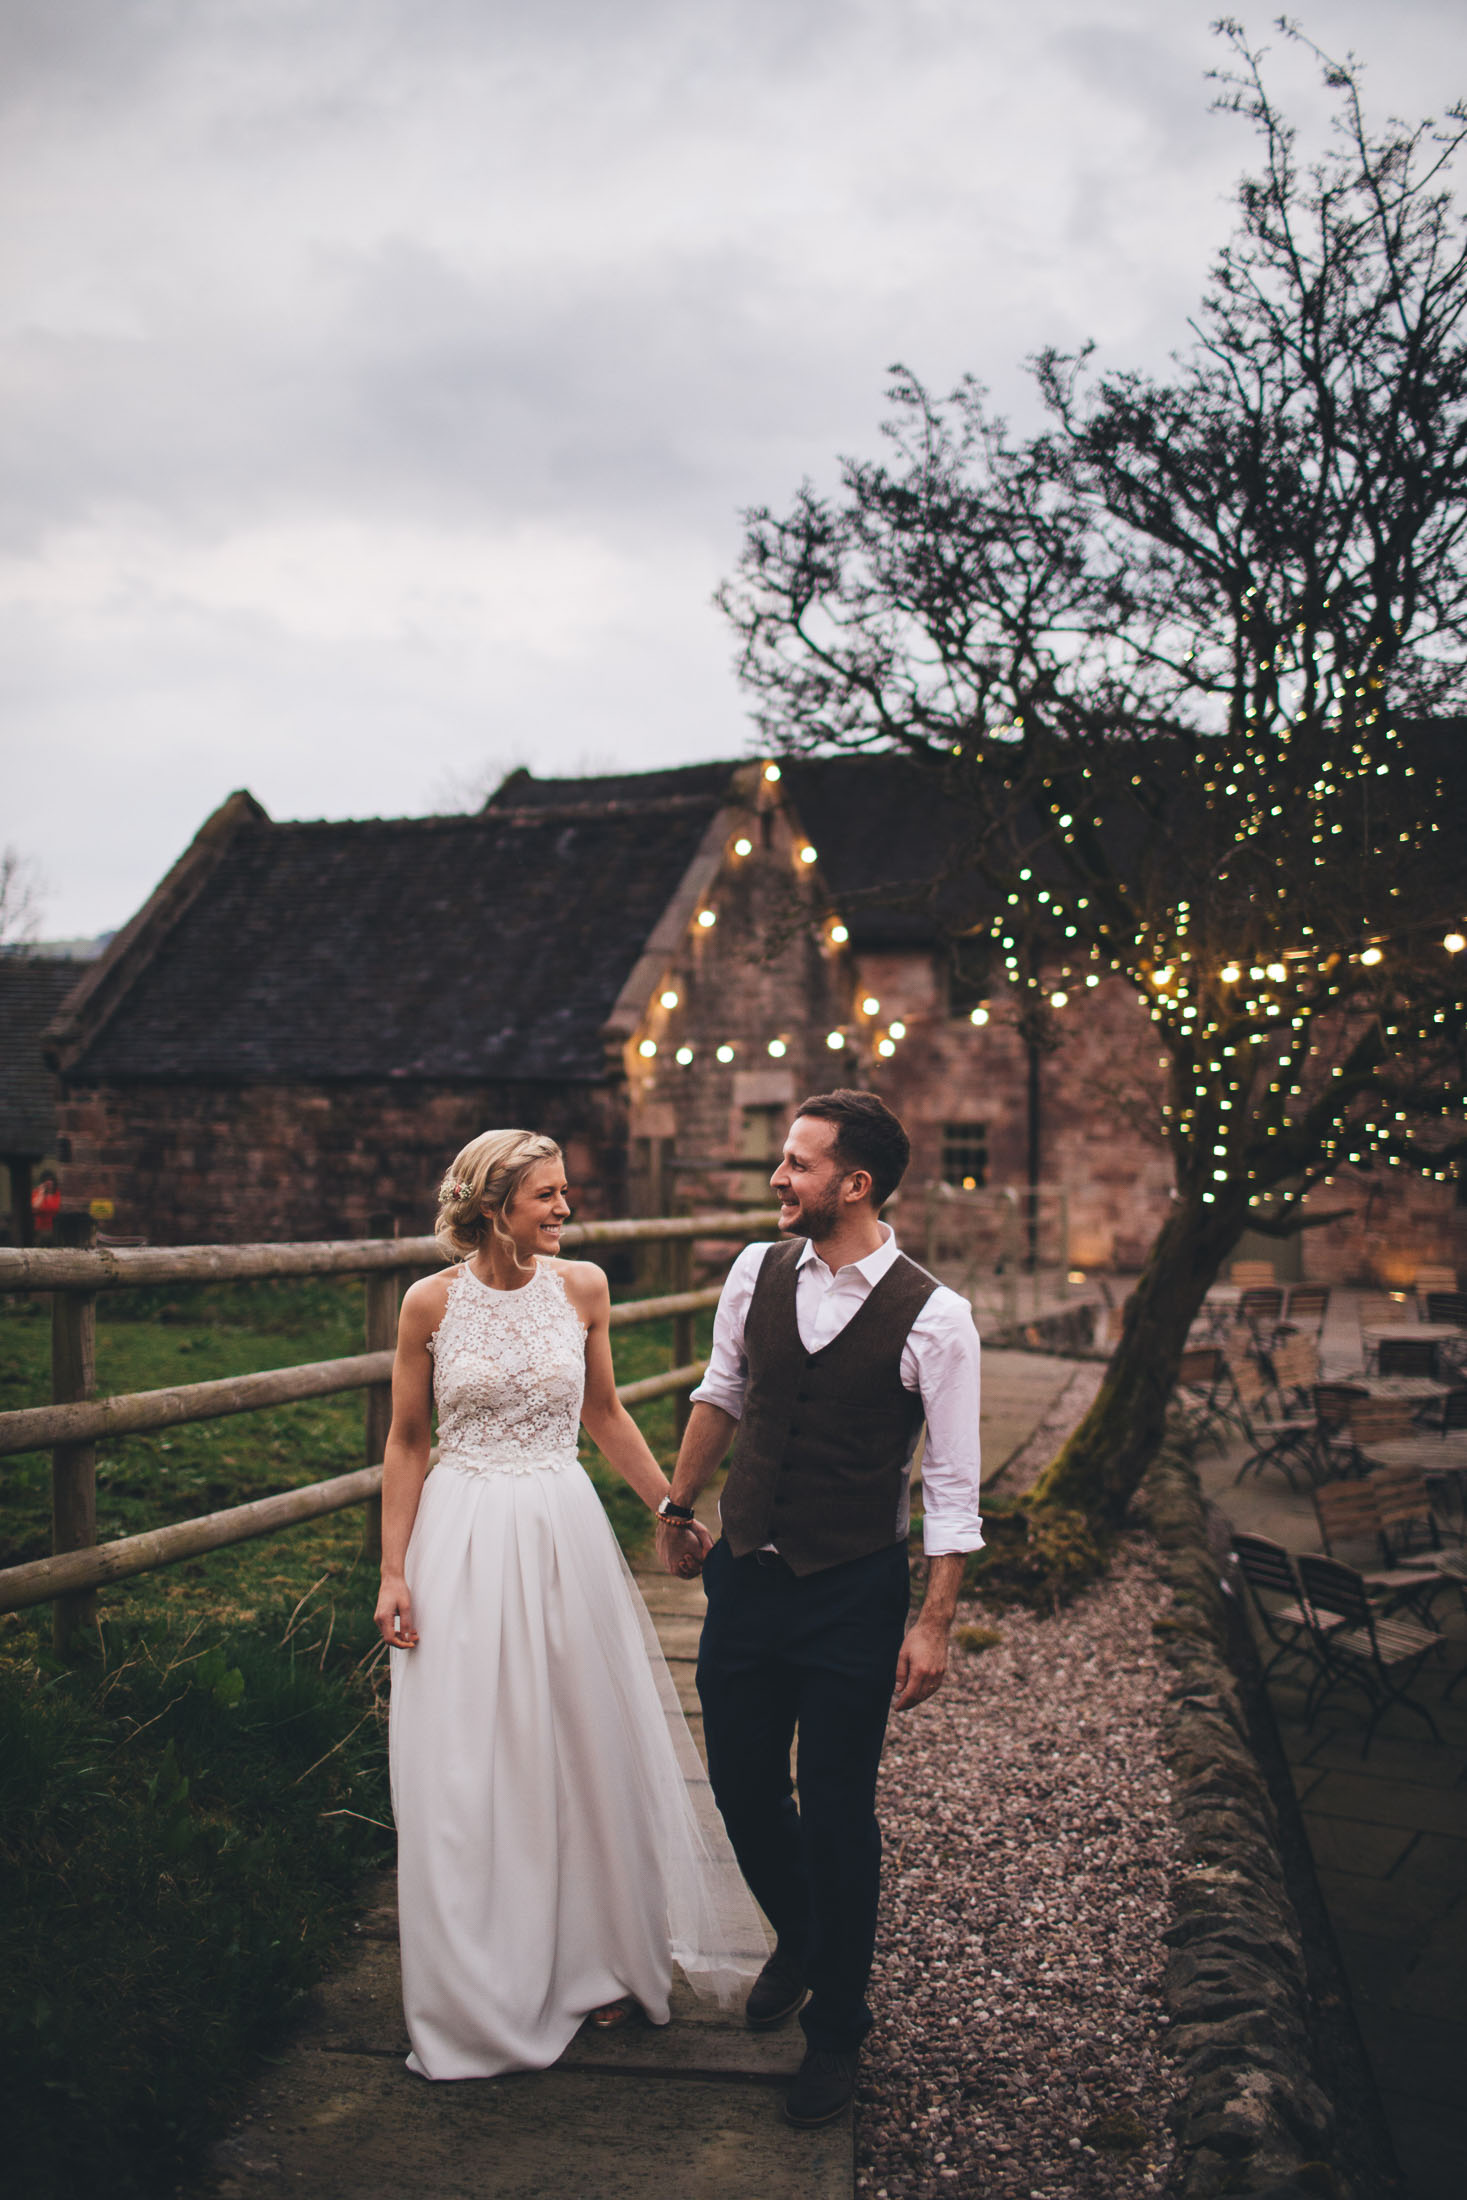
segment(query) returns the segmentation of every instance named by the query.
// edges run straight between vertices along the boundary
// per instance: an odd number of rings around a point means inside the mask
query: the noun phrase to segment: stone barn
[[[788,1113],[805,1092],[844,1082],[880,1090],[909,1125],[914,1163],[892,1218],[919,1252],[935,1187],[982,1189],[1017,1215],[1037,1187],[1049,1261],[1120,1269],[1136,1265],[1169,1204],[1172,1172],[1161,1134],[1162,1065],[1146,1010],[1126,983],[1055,960],[1050,1045],[1025,1045],[1002,971],[965,959],[961,928],[990,912],[980,885],[952,877],[947,839],[961,830],[918,769],[895,756],[753,762],[558,781],[515,772],[476,816],[275,824],[246,793],[226,803],[74,994],[52,1033],[67,1203],[112,1199],[116,1229],[167,1241],[352,1235],[385,1209],[414,1231],[429,1225],[437,1178],[459,1143],[494,1122],[533,1124],[562,1140],[580,1213],[604,1216],[760,1200]],[[1343,1211],[1340,1223],[1255,1249],[1315,1277],[1401,1282],[1427,1260],[1467,1266],[1467,1216],[1456,1186],[1344,1172],[1315,1199]]]

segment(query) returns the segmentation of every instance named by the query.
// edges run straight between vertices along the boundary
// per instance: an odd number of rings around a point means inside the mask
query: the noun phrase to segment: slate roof
[[[782,779],[799,818],[817,852],[820,873],[857,949],[928,947],[993,910],[994,894],[961,860],[960,851],[975,829],[967,808],[927,769],[897,754],[783,761]]]
[[[784,759],[780,767],[783,787],[818,853],[820,873],[858,948],[928,945],[975,918],[987,892],[961,866],[954,876],[954,855],[969,827],[962,811],[935,786],[933,773],[896,754],[820,759]],[[708,794],[728,785],[738,766],[730,761],[629,775],[536,781],[527,771],[513,774],[491,799],[490,808],[550,803],[601,807]]]
[[[55,1136],[54,1079],[43,1058],[41,1036],[65,999],[91,966],[87,960],[0,952],[0,1152],[37,1158],[52,1150]]]
[[[712,762],[629,774],[602,775],[567,779],[536,779],[525,768],[511,773],[485,805],[486,811],[531,807],[593,807],[597,810],[671,800],[695,800],[716,806],[728,789],[738,765],[733,762]]]
[[[593,1081],[607,1074],[601,1027],[720,805],[726,774],[704,793],[596,813],[520,804],[469,817],[282,824],[255,817],[235,831],[197,896],[168,930],[69,1073],[71,1080],[328,1081],[396,1077],[454,1081]]]

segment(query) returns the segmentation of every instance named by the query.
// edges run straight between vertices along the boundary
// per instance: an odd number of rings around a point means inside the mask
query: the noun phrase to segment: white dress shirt
[[[970,1307],[957,1293],[940,1284],[917,1315],[904,1345],[899,1371],[903,1387],[920,1395],[928,1431],[922,1466],[924,1552],[929,1556],[973,1551],[983,1547],[979,1494],[980,1343]],[[806,1352],[816,1353],[841,1332],[900,1254],[893,1232],[883,1223],[883,1243],[864,1259],[832,1271],[807,1239],[798,1262],[795,1297],[797,1328]],[[747,1245],[733,1264],[716,1311],[709,1365],[693,1396],[740,1420],[749,1371],[744,1343],[745,1321],[759,1271],[770,1245]],[[908,1528],[911,1455],[904,1465],[895,1539],[904,1537]]]

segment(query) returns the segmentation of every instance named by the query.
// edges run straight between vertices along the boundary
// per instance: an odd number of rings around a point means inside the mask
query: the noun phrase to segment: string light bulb
[[[817,859],[817,852],[813,845],[806,843],[800,848],[799,855],[802,862],[808,865],[814,864]]]
[[[675,1058],[678,1064],[684,1067],[690,1066],[694,1059],[694,1051],[691,1046],[683,1045],[677,1049]]]
[[[879,1013],[880,1005],[879,999],[871,994],[862,998],[861,1006],[862,1012],[870,1017]]]
[[[768,1042],[767,1050],[770,1056],[776,1058],[783,1058],[787,1051],[787,1043],[781,1038],[774,1038]]]
[[[831,926],[829,937],[833,944],[844,945],[849,939],[848,929],[843,923],[837,923]]]
[[[894,1041],[888,1037],[884,1037],[877,1043],[877,1051],[880,1056],[888,1058],[895,1054],[896,1049]]]
[[[752,852],[753,842],[746,836],[741,836],[733,842],[734,853],[741,857],[746,857]]]
[[[826,1045],[833,1051],[841,1051],[845,1046],[846,1042],[844,1033],[838,1030],[833,1030],[827,1034]]]
[[[1372,946],[1365,949],[1362,953],[1360,958],[1362,965],[1373,966],[1380,963],[1383,958],[1382,951],[1377,947]]]
[[[718,1046],[716,1050],[716,1059],[721,1063],[727,1064],[734,1059],[734,1047],[726,1042]]]
[[[970,1012],[969,1020],[972,1025],[980,1027],[988,1023],[990,1013],[986,1006],[979,1005]]]
[[[651,1039],[645,1039],[640,1044],[638,1050],[641,1057],[649,1060],[657,1054],[657,1043]]]
[[[891,1038],[898,1041],[906,1036],[906,1027],[904,1022],[900,1020],[892,1020],[888,1028]]]
[[[1447,953],[1455,955],[1467,947],[1467,938],[1462,933],[1453,931],[1445,935],[1442,944]]]
[[[717,923],[717,913],[711,908],[706,907],[698,911],[697,922],[702,929],[709,929]]]
[[[672,988],[668,988],[661,993],[659,997],[662,1008],[666,1010],[674,1010],[679,1004],[679,996],[676,990]]]
[[[769,783],[777,783],[781,777],[781,770],[778,764],[771,762],[765,765],[763,775],[765,781]]]

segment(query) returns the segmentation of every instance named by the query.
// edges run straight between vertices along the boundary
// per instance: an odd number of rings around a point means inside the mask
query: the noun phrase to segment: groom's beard
[[[838,1225],[839,1217],[838,1187],[832,1186],[825,1196],[816,1202],[802,1196],[794,1218],[787,1222],[781,1220],[780,1229],[784,1235],[819,1239],[832,1233]]]

